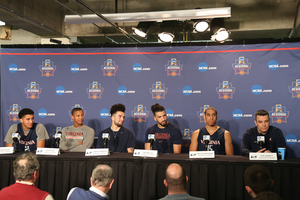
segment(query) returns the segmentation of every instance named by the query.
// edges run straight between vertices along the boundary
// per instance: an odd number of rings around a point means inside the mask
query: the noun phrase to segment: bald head
[[[185,191],[186,193],[186,186],[187,178],[184,170],[179,164],[173,163],[169,165],[166,171],[166,181],[169,192],[180,191],[180,192]]]

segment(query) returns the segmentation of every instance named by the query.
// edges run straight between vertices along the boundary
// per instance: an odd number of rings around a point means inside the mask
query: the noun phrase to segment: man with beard
[[[164,107],[157,103],[151,106],[151,107],[154,117],[154,119],[157,123],[147,129],[145,137],[145,149],[148,150],[158,150],[158,153],[181,153],[182,140],[182,136],[181,131],[179,127],[167,121],[167,115],[165,111]],[[153,144],[153,147],[151,146],[149,141],[148,140],[148,135],[151,134],[155,134],[155,140]]]
[[[192,151],[205,151],[203,150],[215,151],[216,156],[217,155],[233,155],[234,153],[232,142],[232,138],[230,132],[221,127],[217,126],[216,122],[218,117],[216,108],[210,107],[209,107],[205,109],[204,114],[204,118],[206,125],[206,126],[193,132],[191,140],[191,142],[189,150]],[[206,145],[204,140],[203,139],[203,135],[210,135],[210,140]]]
[[[85,152],[87,148],[88,149],[92,147],[94,140],[95,131],[91,128],[83,124],[84,118],[84,113],[82,109],[83,108],[77,107],[72,109],[71,114],[72,112],[72,118],[74,122],[74,125],[66,127],[62,129],[62,136],[60,145],[60,149],[65,151],[80,152]]]
[[[100,132],[100,133],[98,137],[97,148],[103,148],[104,146],[104,141],[102,137],[103,133],[109,133],[109,139],[107,142],[107,146],[111,152],[124,152],[133,153],[135,145],[135,141],[133,133],[129,130],[123,127],[123,125],[125,118],[125,106],[122,104],[116,104],[111,107],[110,111],[112,123],[111,127],[108,128]]]

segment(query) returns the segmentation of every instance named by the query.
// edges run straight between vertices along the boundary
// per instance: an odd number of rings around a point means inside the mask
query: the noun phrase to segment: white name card
[[[133,156],[146,157],[158,157],[158,151],[156,150],[147,150],[135,149],[133,155]]]
[[[277,160],[277,153],[249,153],[249,160]]]
[[[97,148],[95,149],[86,149],[85,157],[86,156],[106,156],[110,155],[109,148]]]
[[[14,152],[14,147],[0,147],[0,154],[13,154]]]
[[[189,158],[215,158],[215,152],[213,151],[189,151]]]
[[[59,148],[37,148],[36,155],[59,155],[60,153],[60,152]]]

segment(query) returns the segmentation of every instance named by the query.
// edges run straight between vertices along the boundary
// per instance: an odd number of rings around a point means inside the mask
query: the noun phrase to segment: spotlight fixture
[[[133,33],[141,37],[146,38],[147,38],[147,34],[150,28],[153,23],[154,22],[139,22],[138,26],[135,28],[136,27],[132,27]]]
[[[193,27],[195,31],[200,32],[206,32],[204,31],[208,30],[209,26],[209,21],[207,20],[202,20],[200,21],[196,21],[198,22],[194,23]]]
[[[214,18],[211,22],[211,29],[213,33],[212,37],[211,35],[211,40],[216,41],[221,43],[225,42],[226,38],[227,40],[229,36],[229,32],[225,29],[224,24],[224,20],[220,18]]]
[[[161,25],[161,33],[158,34],[158,36],[159,40],[166,43],[170,43],[173,42],[174,37],[175,37],[173,33],[176,27],[177,23],[177,21],[163,21]]]

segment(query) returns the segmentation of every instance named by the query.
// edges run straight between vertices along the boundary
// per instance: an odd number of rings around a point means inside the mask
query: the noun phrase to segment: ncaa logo
[[[167,119],[169,119],[173,118],[174,114],[174,113],[171,109],[167,109],[167,111],[166,109]]]
[[[103,118],[108,118],[106,117],[110,116],[110,114],[108,110],[106,109],[102,109],[100,112],[100,117]]]
[[[251,90],[253,94],[258,95],[261,93],[262,93],[262,87],[259,85],[253,85],[251,89]]]
[[[63,86],[60,86],[56,87],[56,94],[59,95],[63,95],[65,91],[64,87]]]
[[[127,92],[127,88],[124,86],[120,86],[118,89],[118,94],[121,95],[125,95]]]
[[[75,63],[71,65],[70,68],[71,72],[76,73],[78,72],[80,68],[78,64]]]
[[[275,60],[271,60],[270,62],[269,60],[268,67],[270,70],[275,70],[279,67],[279,63]]]
[[[189,86],[184,86],[182,90],[182,93],[187,96],[191,94],[192,92],[193,94],[192,88]]]
[[[142,65],[139,63],[135,63],[132,67],[133,71],[137,73],[139,73],[142,69]]]
[[[38,116],[41,118],[45,118],[47,116],[47,112],[46,109],[43,108],[38,111]]]
[[[15,64],[13,63],[9,65],[9,71],[12,73],[16,73],[14,72],[18,71],[18,66]]]
[[[235,109],[232,113],[233,118],[235,119],[239,119],[243,117],[243,112],[239,109]]]

